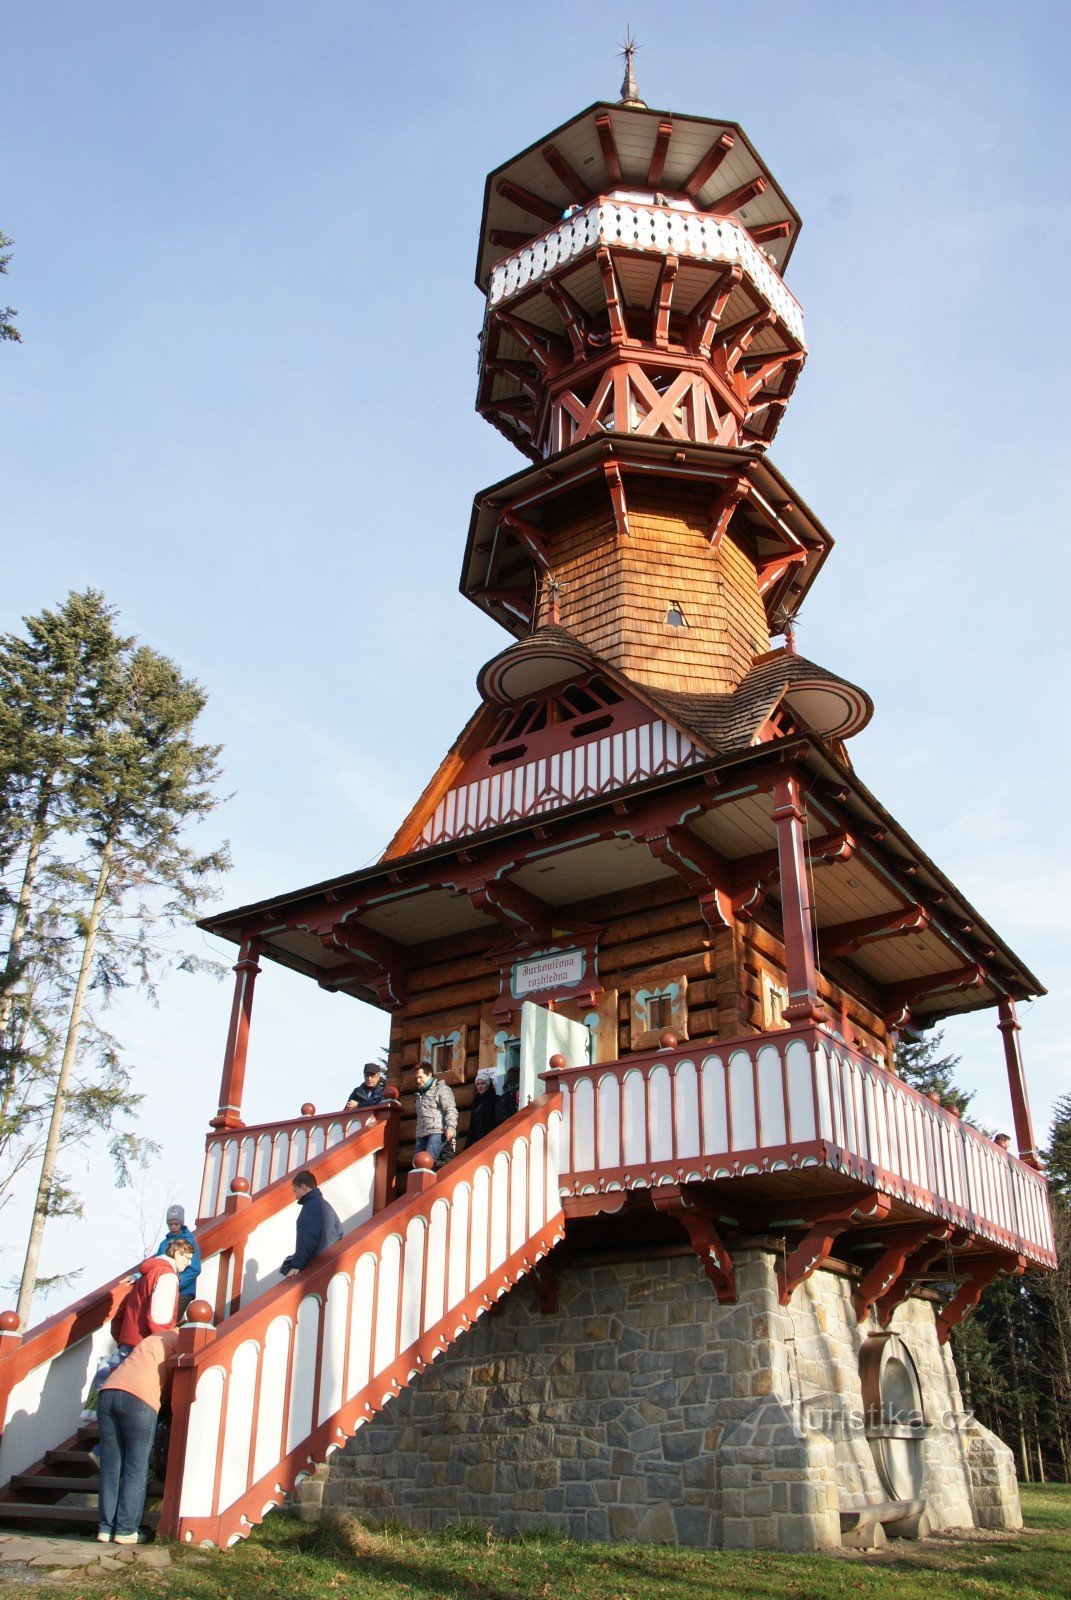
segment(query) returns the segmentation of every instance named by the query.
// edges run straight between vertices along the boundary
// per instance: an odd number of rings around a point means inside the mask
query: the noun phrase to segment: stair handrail
[[[34,1326],[21,1338],[11,1329],[0,1342],[0,1437],[2,1441],[12,1389],[27,1375],[99,1331],[110,1322],[123,1302],[139,1266],[139,1261],[78,1301]],[[347,1165],[382,1151],[384,1159],[376,1162],[374,1212],[384,1207],[393,1191],[399,1134],[400,1102],[388,1100],[368,1109],[364,1125],[314,1158],[307,1167],[321,1183]],[[232,1192],[225,1211],[191,1229],[200,1247],[203,1261],[209,1261],[244,1240],[256,1225],[293,1203],[292,1174],[287,1173],[254,1196]]]
[[[561,1095],[542,1095],[434,1174],[412,1172],[409,1191],[321,1254],[296,1278],[285,1279],[218,1327],[186,1326],[175,1362],[170,1450],[159,1531],[188,1543],[228,1544],[248,1534],[255,1521],[290,1492],[299,1477],[338,1446],[524,1275],[565,1235],[557,1171],[557,1135],[561,1114]],[[190,1460],[191,1422],[201,1381],[216,1367],[222,1370],[224,1386],[231,1378],[233,1358],[247,1344],[255,1347],[261,1372],[269,1330],[282,1319],[297,1331],[302,1305],[314,1299],[325,1312],[332,1281],[347,1275],[347,1297],[360,1259],[374,1252],[380,1267],[386,1242],[419,1218],[430,1224],[432,1209],[441,1200],[452,1204],[459,1188],[472,1185],[479,1168],[493,1169],[500,1153],[513,1158],[518,1142],[526,1141],[527,1222],[531,1220],[532,1177],[527,1155],[537,1126],[544,1131],[543,1215],[516,1250],[509,1249],[512,1217],[506,1220],[507,1256],[474,1286],[469,1282],[460,1300],[448,1309],[449,1285],[444,1275],[442,1317],[424,1327],[426,1282],[421,1278],[419,1337],[400,1348],[401,1333],[388,1366],[373,1372],[378,1309],[370,1312],[369,1376],[335,1412],[318,1421],[310,1401],[311,1430],[278,1455],[256,1479],[252,1478],[259,1416],[255,1408],[249,1415],[250,1439],[243,1455],[250,1476],[242,1493],[225,1505],[216,1503],[227,1444],[228,1411],[221,1411],[217,1435],[208,1430],[215,1449],[211,1463]],[[212,1484],[213,1510],[206,1516],[183,1513],[186,1468],[198,1485]],[[291,1341],[281,1424],[289,1432],[295,1344]],[[325,1315],[318,1315],[315,1347],[317,1375],[323,1371]],[[405,1276],[400,1268],[397,1287],[400,1329]],[[512,1205],[512,1172],[507,1189]]]

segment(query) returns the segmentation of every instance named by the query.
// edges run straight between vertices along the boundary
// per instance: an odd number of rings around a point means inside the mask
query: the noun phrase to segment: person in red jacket
[[[145,1338],[162,1333],[174,1327],[178,1321],[179,1273],[192,1262],[193,1249],[187,1240],[177,1239],[168,1244],[164,1256],[153,1256],[142,1262],[138,1270],[139,1276],[113,1318],[111,1330],[119,1348],[119,1355],[124,1358]]]

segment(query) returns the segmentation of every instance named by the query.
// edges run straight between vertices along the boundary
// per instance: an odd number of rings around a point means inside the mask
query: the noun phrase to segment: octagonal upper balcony
[[[571,207],[559,222],[494,264],[489,275],[477,408],[532,457],[551,455],[597,433],[623,433],[737,447],[771,440],[806,355],[802,309],[765,253],[733,217],[705,214],[688,199],[647,192],[620,191]]]
[[[794,211],[739,127],[630,106],[595,106],[494,172],[488,180],[477,281],[488,297],[481,356],[478,409],[535,460],[599,433],[620,433],[724,445],[765,444],[772,437],[806,354],[802,310],[781,276],[800,222]]]

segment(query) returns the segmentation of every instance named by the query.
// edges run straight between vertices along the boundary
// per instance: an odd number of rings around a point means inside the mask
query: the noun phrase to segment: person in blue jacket
[[[200,1252],[196,1239],[185,1223],[184,1207],[174,1204],[167,1208],[165,1219],[168,1231],[155,1254],[160,1257],[165,1254],[169,1245],[178,1238],[187,1241],[193,1249],[193,1261],[179,1273],[179,1293],[177,1319],[182,1320],[188,1307],[196,1296],[196,1287],[202,1264]]]
[[[292,1185],[298,1208],[295,1251],[284,1259],[279,1271],[285,1277],[296,1275],[325,1248],[341,1239],[343,1232],[341,1223],[333,1208],[320,1192],[315,1175],[304,1169],[293,1176]]]

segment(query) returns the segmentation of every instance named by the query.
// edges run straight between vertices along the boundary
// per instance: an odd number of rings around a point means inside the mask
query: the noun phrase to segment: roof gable
[[[579,802],[629,788],[709,760],[713,751],[667,709],[592,658],[583,669],[572,662],[568,677],[504,704],[486,700],[464,731],[387,850],[384,859],[437,845],[571,806]]]

